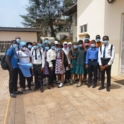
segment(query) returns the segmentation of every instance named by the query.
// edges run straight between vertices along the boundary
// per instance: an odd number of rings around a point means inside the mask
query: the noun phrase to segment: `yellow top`
[[[101,47],[103,43],[104,42],[99,41],[101,42],[96,42],[96,47]]]

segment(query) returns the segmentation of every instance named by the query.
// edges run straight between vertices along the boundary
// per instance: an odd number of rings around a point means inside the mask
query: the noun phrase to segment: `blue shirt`
[[[95,58],[98,62],[98,48],[89,48],[87,51],[86,56],[86,60],[85,64],[88,64],[88,60],[90,59],[94,60]]]
[[[18,64],[16,63],[18,63],[18,59],[17,54],[14,48],[12,48],[12,47],[8,49],[6,53],[6,56],[12,57],[10,59],[10,63],[13,68],[18,68]]]

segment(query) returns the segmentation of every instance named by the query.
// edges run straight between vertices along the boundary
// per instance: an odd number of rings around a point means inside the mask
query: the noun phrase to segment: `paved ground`
[[[27,93],[20,95],[15,99],[10,99],[10,101],[7,119],[7,124],[124,124],[124,86],[113,82],[115,81],[114,79],[112,84],[111,91],[112,92],[106,92],[106,90],[101,91],[97,91],[98,87],[94,89],[92,87],[87,89],[87,85],[83,85],[82,87],[78,88],[77,89],[75,85],[69,86],[71,85],[67,85],[60,89],[56,88],[54,88],[50,90],[46,89],[44,93],[40,93],[40,91]],[[6,111],[8,97],[7,82],[8,76],[7,72],[3,71],[2,72],[0,68],[0,75],[1,73],[0,80],[0,95],[1,93],[0,100],[0,124],[3,124]]]

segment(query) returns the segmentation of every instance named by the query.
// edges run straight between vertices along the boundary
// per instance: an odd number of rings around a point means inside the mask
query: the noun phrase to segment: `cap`
[[[54,41],[55,44],[58,44],[58,41]]]

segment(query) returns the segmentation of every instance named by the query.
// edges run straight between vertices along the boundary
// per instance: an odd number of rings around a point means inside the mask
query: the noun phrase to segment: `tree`
[[[30,0],[29,5],[29,7],[28,5],[26,9],[28,13],[29,14],[23,15],[20,16],[24,19],[24,22],[21,23],[25,26],[31,27],[42,28],[42,34],[45,33],[46,35],[48,28],[49,30],[49,26],[51,31],[51,36],[55,37],[56,35],[55,36],[55,31],[53,25],[54,25],[54,21],[59,18],[60,18],[63,10],[63,2],[62,4],[61,0]]]

